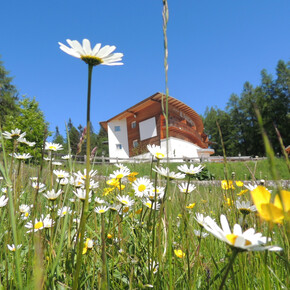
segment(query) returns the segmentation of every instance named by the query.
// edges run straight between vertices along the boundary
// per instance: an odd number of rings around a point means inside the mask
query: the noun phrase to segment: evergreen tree
[[[78,144],[80,140],[80,136],[81,136],[79,131],[75,128],[71,120],[71,118],[69,118],[69,121],[67,126],[68,128],[69,139],[70,141],[71,154],[75,155],[77,153],[78,145]],[[68,143],[68,139],[67,142],[65,143]]]
[[[65,148],[66,146],[64,137],[60,134],[58,126],[56,126],[56,130],[53,138],[53,142],[56,143],[60,144]]]
[[[0,126],[4,126],[6,119],[8,115],[16,115],[17,113],[17,107],[16,103],[18,99],[18,93],[15,86],[11,84],[12,80],[12,77],[9,77],[9,72],[5,70],[4,65],[3,67],[3,63],[0,59]]]

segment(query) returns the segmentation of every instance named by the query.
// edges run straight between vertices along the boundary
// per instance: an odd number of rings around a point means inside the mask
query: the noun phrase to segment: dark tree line
[[[69,152],[69,148],[70,146],[71,154],[76,155],[76,154],[81,155],[86,155],[86,141],[84,132],[84,128],[80,125],[76,128],[73,124],[70,118],[67,124],[67,131],[68,137],[64,137],[60,134],[58,126],[56,128],[55,133],[53,138],[53,142],[58,143],[63,145],[65,154]],[[96,134],[93,127],[91,123],[91,148],[93,151],[95,147],[95,155],[100,156],[104,155],[108,157],[108,150],[107,139],[108,141],[107,132],[102,128],[100,128],[99,132]]]
[[[290,64],[280,60],[277,65],[275,78],[268,74],[266,70],[262,70],[261,75],[261,84],[254,88],[249,82],[245,82],[242,92],[239,97],[236,93],[231,95],[226,107],[226,110],[222,110],[216,107],[207,108],[203,117],[205,130],[208,135],[211,142],[211,148],[215,149],[216,155],[222,155],[222,150],[221,141],[216,123],[217,121],[221,129],[227,156],[238,156],[238,154],[249,156],[265,156],[264,146],[257,120],[254,108],[256,106],[262,115],[264,127],[270,140],[274,150],[277,154],[281,154],[281,147],[275,129],[276,126],[282,137],[285,146],[290,145]]]

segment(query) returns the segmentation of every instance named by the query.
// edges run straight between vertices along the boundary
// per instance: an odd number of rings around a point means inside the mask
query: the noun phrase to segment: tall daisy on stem
[[[91,84],[93,67],[99,65],[107,65],[111,66],[118,65],[122,65],[121,61],[123,56],[123,53],[112,53],[117,47],[107,45],[101,48],[101,43],[97,43],[92,50],[90,42],[88,39],[84,39],[81,45],[78,41],[74,40],[67,39],[67,43],[71,46],[69,47],[59,42],[60,49],[70,55],[80,59],[84,61],[88,66],[88,81],[87,104],[87,130],[86,136],[87,140],[86,157],[87,155],[86,164],[86,172],[90,172],[90,127],[90,111],[91,89]],[[88,210],[89,184],[89,177],[86,180],[86,196],[85,200],[83,204],[82,214],[80,223],[79,232],[81,238],[78,246],[77,255],[76,267],[73,282],[73,289],[78,289],[78,281],[81,263],[82,261],[82,252],[84,240],[84,236],[85,224],[87,216]]]

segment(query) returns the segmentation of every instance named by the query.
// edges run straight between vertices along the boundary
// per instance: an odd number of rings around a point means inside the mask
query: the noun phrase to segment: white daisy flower
[[[74,179],[74,177],[70,177],[69,183],[75,187],[78,188],[82,187],[84,184],[84,180],[79,177],[75,177]]]
[[[50,215],[47,215],[44,219],[44,217],[42,214],[41,217],[39,220],[36,217],[34,224],[34,228],[32,222],[28,222],[25,226],[27,228],[31,230],[27,231],[27,233],[29,233],[33,231],[36,232],[45,228],[49,228],[52,227],[53,223],[54,223],[51,218],[50,220]]]
[[[125,195],[127,196],[123,195],[122,196],[120,195],[117,196],[118,201],[122,203],[124,205],[129,207],[133,205],[134,204],[134,200],[131,199],[129,195]]]
[[[204,214],[196,213],[196,216],[194,217],[195,219],[201,227],[203,227],[205,222],[205,217],[202,215]]]
[[[30,142],[25,138],[20,138],[19,137],[18,142],[23,143],[29,146],[30,147],[34,147],[36,143],[37,142]]]
[[[22,138],[26,135],[26,132],[21,133],[21,130],[17,128],[14,131],[12,128],[11,132],[6,131],[2,133],[2,136],[6,139],[17,139],[17,141]]]
[[[115,170],[111,175],[110,173],[110,178],[113,179],[121,179],[129,175],[130,174],[130,170],[127,168],[121,168],[117,170]]]
[[[245,201],[240,202],[240,201],[237,200],[236,202],[236,206],[239,211],[243,214],[246,215],[252,212],[256,212],[257,210],[255,205],[251,205],[250,201],[245,202]]]
[[[204,238],[208,236],[209,234],[205,232],[201,232],[200,230],[194,230],[196,229],[193,230],[195,235],[199,238]]]
[[[13,252],[17,251],[16,250],[16,248],[14,244],[11,245],[7,244],[8,249]],[[21,248],[22,246],[22,244],[18,244],[20,245],[17,245],[17,249]]]
[[[9,198],[7,197],[6,199],[6,195],[5,197],[4,195],[0,197],[0,207],[3,207],[7,205]]]
[[[52,165],[57,166],[61,166],[63,164],[60,162],[54,161],[56,162],[52,162]]]
[[[157,185],[156,189],[156,193],[154,187],[149,191],[144,194],[144,197],[149,198],[151,200],[159,199],[163,199],[165,192],[165,188],[163,187],[158,187]]]
[[[112,53],[116,48],[115,46],[111,46],[107,45],[101,48],[101,43],[97,43],[92,50],[90,42],[88,39],[83,39],[82,46],[78,41],[74,40],[67,39],[66,41],[71,46],[69,47],[59,42],[60,48],[62,50],[66,53],[74,57],[79,58],[88,64],[93,66],[100,65],[107,65],[111,66],[116,65],[122,65],[124,64],[118,61],[122,61],[123,53]]]
[[[86,189],[78,188],[75,190],[77,191],[73,191],[73,192],[80,200],[85,201],[86,195]],[[89,202],[91,201],[92,193],[93,192],[89,191]]]
[[[121,169],[123,168],[124,169],[129,170],[129,168],[125,165],[121,164],[123,163],[118,163],[116,164],[115,165],[115,166]]]
[[[155,202],[149,199],[143,201],[143,205],[144,205],[149,208],[151,209],[152,208],[154,210],[159,210],[160,208],[160,204],[159,202]]]
[[[14,152],[13,157],[19,160],[24,160],[34,157],[29,153],[25,153],[21,154],[19,153],[15,153]],[[11,156],[13,155],[11,154],[10,154]]]
[[[69,183],[69,179],[68,178],[64,178],[58,179],[57,177],[56,182],[57,182],[62,186],[64,186],[68,184]]]
[[[177,166],[178,170],[182,172],[191,177],[192,177],[197,174],[201,172],[203,170],[204,166],[200,165],[196,167],[192,164],[188,167],[185,163],[184,165]]]
[[[67,160],[71,159],[72,156],[70,155],[65,155],[61,157],[62,159]]]
[[[61,144],[49,142],[45,142],[45,150],[54,151],[58,151],[63,150],[63,146]]]
[[[246,188],[251,191],[253,191],[258,185],[257,184],[253,184],[253,186],[250,182],[249,184],[244,184],[245,188]]]
[[[148,178],[140,177],[142,178],[137,178],[132,185],[135,192],[135,195],[142,198],[144,195],[144,194],[149,192],[153,187],[153,183]]]
[[[152,170],[165,177],[169,177],[170,180],[177,179],[181,179],[185,178],[185,174],[180,173],[170,172],[169,168],[167,167],[165,168],[161,167],[157,167],[156,165],[155,169],[153,168]]]
[[[1,187],[1,192],[7,194],[8,192],[8,191],[7,187],[3,187],[2,189]]]
[[[99,204],[102,204],[106,202],[104,200],[99,198],[100,197],[96,197],[94,201]]]
[[[158,145],[152,144],[153,145],[149,144],[147,146],[148,151],[156,158],[158,159],[162,159],[166,157],[166,148],[162,148]]]
[[[47,198],[49,200],[53,201],[57,199],[57,197],[63,192],[60,190],[59,189],[56,193],[54,189],[50,190],[52,191],[47,191],[47,193],[42,195]]]
[[[63,170],[53,170],[53,172],[56,176],[58,179],[68,178],[69,177],[69,173]]]
[[[19,212],[21,213],[21,217],[24,221],[25,220],[29,217],[30,211],[33,206],[33,205],[30,206],[25,204],[21,204],[19,207]]]
[[[240,224],[235,224],[233,228],[233,233],[231,230],[228,223],[227,219],[225,215],[221,215],[220,221],[222,228],[220,228],[214,220],[208,216],[205,219],[204,228],[209,232],[222,241],[225,242],[231,246],[243,251],[261,251],[265,250],[274,251],[281,251],[282,248],[275,246],[264,246],[270,239],[266,237],[263,237],[261,233],[255,233],[255,229],[251,228],[247,230],[243,233]]]
[[[99,214],[105,213],[106,211],[110,209],[109,207],[105,206],[99,206],[95,208],[94,211]]]
[[[93,181],[95,180],[90,180],[89,185],[89,189],[92,190],[97,189],[99,186],[99,182]],[[83,186],[85,189],[85,184]]]
[[[53,162],[54,158],[51,159],[50,157],[44,157],[42,158],[46,161],[51,161],[52,160]]]
[[[63,217],[67,214],[71,214],[72,212],[72,211],[69,207],[65,206],[63,208],[59,209],[58,208],[57,214],[58,216]]]
[[[196,187],[196,186],[192,184],[184,183],[182,183],[179,185],[178,186],[181,193],[190,193],[197,188]]]
[[[87,173],[85,168],[83,173],[80,171],[79,171],[76,173],[73,174],[78,178],[82,180],[86,180],[87,176]],[[90,170],[89,175],[89,179],[93,177],[97,174],[97,170]]]
[[[32,183],[32,187],[38,190],[38,192],[44,192],[42,191],[46,190],[46,185],[42,183],[34,182]]]
[[[30,206],[25,204],[21,204],[19,207],[20,214],[21,213],[25,213],[30,211],[31,207],[33,207],[33,205]]]
[[[45,228],[50,228],[54,225],[54,221],[50,218],[50,214],[48,214],[43,220],[44,229]]]

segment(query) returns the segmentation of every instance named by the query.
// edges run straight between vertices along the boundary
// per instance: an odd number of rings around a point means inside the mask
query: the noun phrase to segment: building
[[[161,93],[156,93],[108,120],[100,123],[103,128],[108,132],[109,150],[109,158],[146,158],[150,157],[147,148],[147,144],[155,144],[166,148],[166,122],[162,112],[162,101],[165,105],[165,95]],[[203,131],[204,129],[201,117],[191,108],[173,97],[169,97],[168,102],[169,116],[168,120],[169,136],[168,140],[169,148],[169,158],[176,158],[176,161],[187,160],[198,160],[203,159],[214,153],[213,149],[208,148],[208,137]]]

